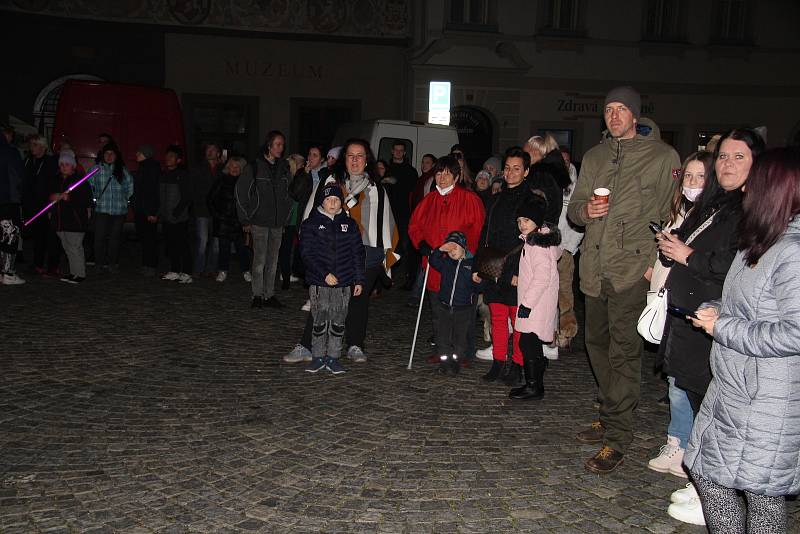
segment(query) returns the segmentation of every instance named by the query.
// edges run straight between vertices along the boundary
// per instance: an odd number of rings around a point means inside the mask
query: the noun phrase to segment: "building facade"
[[[426,118],[429,81],[452,81],[452,120],[468,150],[478,153],[473,162],[543,131],[553,131],[561,144],[569,147],[578,158],[601,138],[603,97],[611,87],[622,84],[635,86],[643,95],[642,115],[651,118],[660,128],[662,137],[684,156],[704,145],[712,134],[740,125],[767,125],[770,145],[800,141],[800,71],[792,67],[800,63],[800,3],[787,0],[606,0],[449,0],[415,3],[414,40],[409,59],[414,98],[408,111],[417,121]]]
[[[281,0],[180,2],[173,0],[137,0],[100,4],[83,0],[0,0],[8,41],[20,45],[8,58],[0,114],[17,117],[48,134],[62,81],[72,77],[161,86],[176,90],[182,105],[190,157],[198,155],[203,141],[217,140],[234,152],[253,156],[268,129],[285,130],[290,151],[305,151],[310,143],[328,143],[337,127],[344,122],[371,118],[427,120],[430,81],[452,82],[451,117],[474,167],[487,157],[542,131],[550,131],[578,158],[601,138],[603,96],[613,85],[631,84],[643,94],[643,114],[659,125],[662,137],[685,156],[717,132],[739,125],[767,125],[770,145],[800,141],[800,36],[800,3],[793,0],[367,0]]]

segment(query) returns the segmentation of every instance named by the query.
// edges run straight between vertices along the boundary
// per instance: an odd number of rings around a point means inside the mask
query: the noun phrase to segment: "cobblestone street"
[[[301,285],[277,294],[288,306],[283,310],[251,310],[249,287],[235,271],[224,284],[205,278],[189,286],[138,276],[131,266],[116,275],[90,273],[79,287],[25,273],[26,286],[0,286],[3,348],[0,393],[0,533],[40,533],[457,532],[652,533],[705,532],[704,528],[679,523],[666,515],[670,494],[686,481],[647,470],[646,463],[664,441],[669,412],[656,402],[667,387],[650,373],[652,354],[645,357],[643,399],[636,413],[636,438],[623,466],[607,477],[588,473],[582,464],[597,449],[576,442],[573,435],[594,420],[596,389],[581,342],[550,364],[546,377],[547,394],[543,402],[511,403],[505,387],[481,385],[478,378],[489,366],[485,361],[453,378],[440,378],[425,361],[430,330],[424,315],[413,371],[406,370],[416,311],[406,306],[407,293],[393,289],[371,303],[366,364],[343,361],[350,372],[340,376],[303,373],[303,365],[286,365],[280,359],[299,339],[306,313],[298,310],[306,297]],[[799,517],[796,501],[788,503],[794,529]]]

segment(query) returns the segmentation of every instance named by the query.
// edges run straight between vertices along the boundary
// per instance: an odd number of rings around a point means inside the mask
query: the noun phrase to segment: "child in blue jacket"
[[[475,321],[475,305],[482,283],[477,273],[473,273],[473,255],[468,251],[466,235],[459,231],[453,231],[448,234],[443,245],[437,250],[432,251],[429,258],[430,265],[441,273],[441,282],[437,301],[433,304],[439,306],[437,317],[437,335],[436,344],[440,353],[440,364],[437,372],[447,375],[456,375],[459,371],[459,358],[464,358],[468,345],[468,329],[469,321]]]
[[[310,285],[309,292],[313,322],[312,339],[312,361],[305,371],[314,372],[326,368],[335,375],[346,372],[339,361],[352,286],[352,294],[357,297],[363,291],[365,264],[365,250],[358,224],[342,210],[343,193],[340,187],[336,183],[325,185],[321,194],[321,204],[316,207],[302,224],[300,235],[300,253],[306,269],[305,280]]]

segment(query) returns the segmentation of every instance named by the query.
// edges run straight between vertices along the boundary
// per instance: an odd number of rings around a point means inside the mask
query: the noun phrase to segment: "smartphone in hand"
[[[698,318],[695,311],[682,307],[670,304],[668,306],[668,310],[673,313],[677,315],[684,316],[688,316],[696,319]]]

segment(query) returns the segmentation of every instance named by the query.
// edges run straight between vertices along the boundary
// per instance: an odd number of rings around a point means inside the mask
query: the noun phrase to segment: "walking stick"
[[[420,299],[413,340],[411,350],[407,367],[407,370],[411,370],[413,357],[414,355],[418,331],[425,294],[430,267],[429,261],[426,266],[422,287],[422,293]]]

